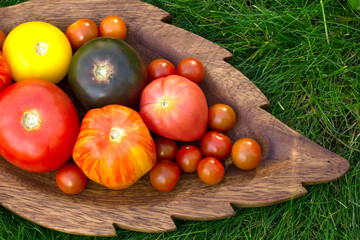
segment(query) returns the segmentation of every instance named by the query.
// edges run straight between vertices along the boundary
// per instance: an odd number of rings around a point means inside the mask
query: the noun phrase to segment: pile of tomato
[[[251,138],[242,138],[233,143],[227,135],[237,121],[236,112],[228,105],[219,103],[209,107],[205,95],[199,85],[204,80],[205,72],[204,66],[198,59],[191,57],[183,59],[176,65],[165,59],[156,59],[146,66],[140,56],[126,41],[127,30],[125,22],[118,16],[109,16],[101,21],[99,28],[91,19],[80,19],[69,26],[64,34],[56,27],[46,22],[27,22],[16,27],[7,36],[0,30],[0,96],[0,155],[14,165],[26,171],[41,172],[57,170],[56,181],[59,188],[66,193],[75,195],[84,189],[89,179],[112,189],[121,189],[129,187],[142,177],[148,173],[152,186],[157,190],[166,192],[175,188],[182,172],[198,174],[200,180],[207,184],[219,184],[225,176],[224,163],[230,156],[233,163],[242,170],[250,170],[256,168],[261,159],[261,150],[259,144]],[[70,98],[57,84],[66,77],[71,90]],[[87,112],[81,120],[74,105],[74,101]]]

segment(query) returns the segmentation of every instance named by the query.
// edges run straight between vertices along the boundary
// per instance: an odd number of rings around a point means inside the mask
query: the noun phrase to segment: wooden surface
[[[167,194],[152,189],[147,175],[130,188],[119,191],[111,190],[90,181],[87,187],[81,194],[73,196],[65,195],[56,187],[55,172],[45,173],[31,173],[20,170],[0,158],[0,203],[11,211],[42,226],[70,233],[88,235],[116,235],[114,224],[122,228],[148,232],[158,232],[176,230],[173,218],[200,220],[220,219],[235,215],[232,206],[245,207],[253,207],[269,205],[289,200],[307,194],[303,184],[318,184],[334,180],[342,176],[349,168],[348,161],[318,145],[289,128],[262,108],[269,106],[267,98],[240,72],[224,61],[232,56],[229,52],[200,37],[160,21],[169,18],[168,13],[151,5],[135,0],[96,0],[80,1],[60,0],[56,1],[33,0],[14,6],[0,9],[0,28],[7,33],[20,23],[37,20],[52,23],[64,31],[69,24],[81,18],[90,18],[98,24],[107,15],[118,15],[124,19],[128,27],[128,36],[126,40],[140,53],[146,63],[161,57],[169,60],[176,64],[184,57],[195,57],[203,61],[206,71],[206,76],[201,86],[205,93],[209,104],[224,103],[233,107],[237,114],[238,120],[235,127],[228,134],[233,142],[242,137],[252,137],[259,142],[263,152],[262,161],[256,170],[244,172],[231,165],[227,168],[224,182],[214,186],[205,185],[195,174],[183,174],[176,188]],[[66,81],[59,84],[67,91]],[[78,107],[80,115],[85,113]]]

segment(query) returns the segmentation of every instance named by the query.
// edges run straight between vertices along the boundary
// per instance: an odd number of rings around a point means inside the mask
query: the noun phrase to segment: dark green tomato
[[[77,50],[72,59],[69,67],[68,76],[69,85],[81,104],[87,109],[98,108],[111,104],[119,104],[134,108],[138,105],[142,91],[146,85],[146,67],[140,57],[130,45],[119,39],[105,38],[97,38],[90,41]]]

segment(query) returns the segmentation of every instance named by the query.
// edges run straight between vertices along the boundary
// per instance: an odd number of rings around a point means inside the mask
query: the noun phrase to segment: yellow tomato
[[[42,79],[56,84],[66,76],[72,55],[71,45],[63,32],[56,27],[48,23],[35,21],[21,24],[12,30],[8,35],[4,43],[3,50],[3,55],[9,66],[14,80],[19,81],[27,79]]]

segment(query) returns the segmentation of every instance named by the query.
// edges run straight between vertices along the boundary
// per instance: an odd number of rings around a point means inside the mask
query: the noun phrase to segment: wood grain
[[[262,149],[262,161],[256,170],[243,172],[232,165],[227,167],[225,179],[221,184],[210,186],[202,183],[195,174],[183,174],[176,188],[168,193],[161,193],[151,187],[148,176],[145,176],[132,187],[119,191],[111,190],[90,181],[87,187],[81,194],[73,196],[65,195],[56,187],[55,172],[45,173],[31,173],[18,169],[0,158],[0,203],[11,211],[33,222],[55,230],[84,235],[111,236],[116,234],[114,224],[122,228],[138,231],[153,232],[171,231],[177,229],[172,218],[203,220],[227,218],[235,214],[231,205],[242,207],[253,207],[269,205],[289,200],[307,194],[303,184],[316,184],[332,181],[342,176],[349,168],[348,161],[307,139],[282,123],[262,108],[269,106],[269,101],[251,81],[224,60],[232,57],[229,52],[201,37],[163,22],[170,15],[162,10],[137,0],[79,0],[75,1],[65,0],[52,1],[42,0],[33,0],[21,4],[0,9],[0,28],[7,33],[18,24],[29,21],[45,21],[53,24],[65,31],[68,25],[81,18],[90,18],[98,24],[107,15],[118,15],[124,19],[128,27],[128,36],[126,40],[140,53],[146,63],[157,58],[165,58],[176,64],[184,57],[195,57],[203,61],[206,71],[206,76],[201,86],[205,93],[209,105],[216,103],[224,103],[233,107],[237,114],[238,120],[235,127],[228,134],[233,142],[242,137],[251,137],[258,141]],[[65,79],[60,86],[71,95]],[[78,106],[80,117],[84,114],[83,110]]]

